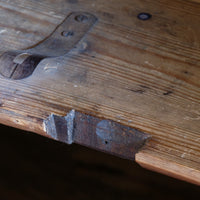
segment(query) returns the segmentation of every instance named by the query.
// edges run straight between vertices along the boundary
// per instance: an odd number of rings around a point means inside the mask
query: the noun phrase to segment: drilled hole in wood
[[[147,13],[139,13],[137,17],[138,17],[138,19],[145,21],[145,20],[149,20],[152,16],[151,14]]]

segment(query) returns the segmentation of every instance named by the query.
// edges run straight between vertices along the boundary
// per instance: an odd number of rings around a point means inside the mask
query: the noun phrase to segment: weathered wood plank
[[[35,44],[47,37],[64,18],[72,11],[86,11],[98,16],[98,22],[77,47],[70,52],[65,58],[47,59],[40,64],[32,75],[26,79],[16,81],[0,78],[0,122],[9,125],[46,135],[43,129],[43,120],[52,113],[64,116],[70,109],[74,109],[116,121],[151,134],[152,139],[141,153],[136,156],[136,161],[147,167],[196,183],[200,185],[200,122],[200,36],[200,13],[200,4],[188,1],[171,1],[161,0],[157,1],[147,0],[142,2],[138,0],[112,1],[66,1],[62,0],[54,1],[8,1],[0,0],[0,39],[1,43],[0,51],[26,48]],[[138,20],[137,15],[141,12],[149,12],[153,17],[147,21]],[[190,176],[192,170],[195,174]],[[176,170],[178,166],[180,173]]]

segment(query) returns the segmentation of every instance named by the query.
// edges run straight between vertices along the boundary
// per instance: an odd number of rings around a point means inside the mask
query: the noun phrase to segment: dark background
[[[132,199],[130,200],[141,199],[149,200],[154,199],[177,199],[189,199],[200,198],[200,187],[143,169],[135,163],[127,160],[125,160],[77,145],[73,145],[69,146],[40,136],[35,134],[0,125],[1,138],[0,143],[0,156],[1,160],[0,167],[0,199],[4,200],[8,199],[19,200],[40,199],[44,200],[49,199],[65,199],[80,200],[84,199],[101,200]]]

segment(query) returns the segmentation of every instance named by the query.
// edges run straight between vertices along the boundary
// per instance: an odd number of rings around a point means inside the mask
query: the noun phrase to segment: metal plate
[[[73,12],[55,29],[53,33],[52,33],[44,40],[30,48],[25,50],[4,52],[0,58],[0,74],[7,78],[14,79],[20,79],[25,78],[32,74],[34,70],[37,66],[41,60],[45,58],[63,56],[67,54],[71,49],[75,47],[77,43],[81,40],[94,24],[97,20],[97,18],[91,14],[83,12]]]
[[[125,126],[121,124],[115,122],[111,120],[101,119],[82,113],[72,110],[64,117],[55,115],[51,115],[44,121],[44,125],[47,133],[50,137],[56,140],[69,144],[76,143],[109,153],[122,157],[129,159],[134,160],[136,153],[140,150],[150,137],[150,135],[130,127]]]

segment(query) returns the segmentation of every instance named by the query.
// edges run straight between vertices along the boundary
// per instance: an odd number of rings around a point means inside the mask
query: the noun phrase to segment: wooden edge
[[[178,179],[192,183],[198,185],[200,185],[200,171],[194,169],[174,162],[166,159],[167,158],[161,158],[157,155],[153,154],[152,150],[144,149],[140,151],[135,155],[135,160],[138,164],[147,169],[173,177]],[[46,133],[42,124],[43,124],[43,120],[41,119],[36,118],[32,117],[27,117],[24,120],[24,116],[12,111],[9,111],[1,109],[0,112],[0,118],[1,124],[7,125],[10,126],[39,134],[43,136],[48,137]]]
[[[9,126],[26,131],[27,131],[31,132],[36,133],[43,136],[48,137],[48,136],[44,130],[43,123],[43,119],[39,119],[35,117],[27,116],[25,117],[22,115],[13,111],[6,110],[2,109],[0,109],[0,123],[5,125],[8,126]]]
[[[200,173],[199,171],[183,165],[181,165],[172,161],[160,158],[159,157],[155,155],[151,155],[151,152],[146,152],[142,150],[143,151],[138,152],[135,157],[135,161],[141,166],[152,171],[153,171],[164,174],[168,176],[174,177],[174,178],[189,182],[198,185],[200,185]]]

